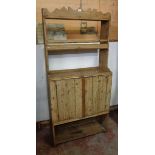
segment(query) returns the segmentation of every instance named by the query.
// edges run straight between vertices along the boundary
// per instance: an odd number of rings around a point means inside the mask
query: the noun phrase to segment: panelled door
[[[64,79],[66,80],[50,81],[51,103],[52,118],[53,122],[57,122],[67,120],[78,118],[81,118],[82,116],[82,80],[80,79]]]
[[[54,123],[56,122],[73,119],[79,119],[83,117],[100,114],[100,113],[107,112],[108,114],[110,101],[111,93],[111,76],[106,77],[102,75],[99,76],[89,77],[81,79],[82,78],[76,79],[66,79],[54,81],[50,80],[50,91],[51,105],[52,119]]]
[[[104,76],[97,76],[93,77],[90,77],[85,79],[85,116],[88,116],[97,114],[103,112],[106,104],[106,77]]]

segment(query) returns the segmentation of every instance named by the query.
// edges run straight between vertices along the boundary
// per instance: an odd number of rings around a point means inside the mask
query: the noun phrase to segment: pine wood
[[[104,49],[105,50],[100,50],[99,55],[99,68],[102,69],[109,67],[107,66],[108,62],[108,50]]]
[[[90,78],[85,78],[85,116],[88,116],[93,115],[93,107],[94,109],[93,104],[93,97],[92,86],[93,88],[92,83],[92,77],[88,77]]]
[[[60,9],[56,9],[52,12],[50,12],[46,9],[43,9],[43,14],[44,18],[49,19],[60,19],[77,20],[82,20],[99,21],[103,20],[107,21],[109,20],[111,16],[110,17],[110,13],[107,13],[103,14],[102,12],[98,11],[95,9],[89,9],[85,11],[79,12],[77,11],[79,10],[74,10],[70,7],[66,8],[64,7]]]
[[[58,144],[68,141],[84,137],[95,134],[102,132],[106,131],[105,130],[105,127],[104,129],[103,124],[99,123],[100,122],[96,119],[90,120],[90,119],[88,120],[79,120],[81,121],[68,124],[64,125],[58,126],[55,127],[56,131],[56,144]]]
[[[92,85],[93,85],[92,89],[93,95],[93,114],[97,114],[98,112],[98,108],[97,108],[99,101],[99,90],[98,89],[99,85],[98,80],[98,76],[94,77],[93,78]]]
[[[108,111],[109,113],[109,109],[110,105],[109,106],[111,96],[111,92],[112,80],[112,76],[109,76],[107,79],[107,87],[105,88],[107,88],[106,92],[107,96],[106,94],[106,100],[105,111]]]
[[[108,48],[109,28],[110,14],[104,14],[95,10],[90,10],[80,13],[76,10],[61,8],[63,9],[57,9],[51,13],[46,9],[42,9],[43,15],[43,23],[45,51],[45,58],[47,77],[48,92],[50,109],[51,115],[51,119],[52,137],[54,144],[58,144],[67,141],[79,138],[85,136],[97,133],[102,131],[100,126],[97,121],[97,123],[89,123],[89,125],[80,125],[80,131],[72,131],[76,134],[72,134],[68,127],[68,123],[73,123],[74,121],[75,126],[77,121],[84,121],[88,118],[93,119],[98,116],[102,117],[109,112],[109,108],[111,92],[112,74],[107,65],[108,63]],[[101,21],[101,33],[100,40],[91,44],[88,40],[83,42],[68,42],[68,40],[63,43],[58,43],[53,42],[49,44],[47,37],[47,25],[46,20],[50,19],[54,19],[83,20],[85,19],[94,21],[98,20]],[[66,51],[71,52],[70,50],[74,50],[74,53],[84,49],[83,53],[92,49],[99,49],[99,66],[95,67],[75,69],[61,70],[49,70],[48,58],[49,54],[54,54]],[[62,125],[66,126],[63,133],[59,132]]]
[[[61,121],[53,123],[53,127],[54,126],[60,125],[72,122],[75,122],[80,120],[84,120],[88,118],[93,118],[99,116],[103,116],[108,113],[106,112],[108,111],[105,111],[92,115],[79,118],[72,119],[68,120]]]
[[[49,51],[49,52],[54,51],[60,51],[58,52],[66,50],[68,50],[66,51],[71,50],[82,50],[87,49],[91,50],[96,49],[108,49],[108,44],[106,43],[104,44],[58,44],[54,45],[56,44],[48,45],[47,48]]]
[[[63,85],[64,81],[56,81],[57,88],[57,92],[58,106],[59,120],[61,121],[66,119],[67,118],[66,113],[66,109],[67,111],[64,98],[65,89],[64,91]],[[51,104],[53,104],[52,102]],[[67,114],[68,116],[68,113]]]
[[[68,100],[67,98],[68,106],[67,112],[69,113],[69,119],[72,119],[76,117],[76,105],[75,101],[76,103],[75,98],[75,90],[74,79],[69,79],[68,81],[67,79],[68,87],[67,85],[68,90],[67,88],[66,90],[68,94]]]
[[[82,116],[82,79],[76,79],[74,80],[75,84],[75,101],[76,107],[75,105],[76,111],[75,109],[76,113],[76,118],[81,118]]]
[[[99,83],[98,87],[99,91],[99,95],[98,108],[97,108],[99,113],[104,111],[104,109],[106,102],[106,77],[104,76],[100,76],[98,77]]]
[[[89,8],[97,9],[98,11],[102,11],[103,13],[108,12],[112,13],[111,14],[111,21],[110,32],[109,37],[110,41],[117,41],[118,39],[118,0],[83,0],[83,6],[82,4],[83,10],[87,10]],[[58,8],[60,9],[64,6],[66,7],[70,7],[74,9],[78,9],[80,5],[80,0],[58,0],[60,1],[54,0],[37,0],[36,3],[36,21],[37,23],[41,23],[42,22],[41,15],[41,8],[48,8],[48,10],[52,11],[56,9],[54,8]],[[94,23],[94,25],[98,26],[100,24]],[[72,26],[74,26],[77,24],[72,23]],[[68,21],[64,22],[67,23],[67,22]],[[70,26],[69,24],[68,26]]]
[[[74,79],[86,77],[91,77],[99,75],[102,75],[106,77],[112,74],[110,70],[107,68],[101,69],[97,67],[91,67],[89,68],[85,68],[75,69],[61,70],[57,70],[49,71],[48,73],[49,81],[50,79],[53,80],[70,79],[72,78]]]
[[[52,102],[51,107],[51,111],[53,123],[58,122],[58,103],[57,98],[58,100],[57,96],[56,83],[53,81],[51,81],[50,83],[50,87],[51,99],[50,97],[51,101],[51,104]]]

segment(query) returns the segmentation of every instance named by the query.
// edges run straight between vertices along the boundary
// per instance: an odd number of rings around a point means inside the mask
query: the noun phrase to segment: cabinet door
[[[95,76],[97,77],[93,77],[85,78],[85,116],[95,115],[100,113],[104,112],[107,104],[108,104],[109,100],[106,100],[107,95],[106,91],[107,85],[107,80],[105,76]],[[109,95],[110,97],[110,94]]]
[[[51,81],[50,84],[51,103],[52,113],[52,118],[53,122],[55,122],[67,120],[78,118],[81,118],[82,116],[82,83],[81,79],[67,79],[67,80]]]

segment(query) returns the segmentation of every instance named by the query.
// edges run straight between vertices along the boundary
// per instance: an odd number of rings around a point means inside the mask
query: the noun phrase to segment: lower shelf
[[[55,126],[55,144],[59,144],[65,142],[77,139],[91,135],[96,134],[102,132],[106,131],[105,130],[105,127],[104,129],[103,124],[101,120],[96,118],[92,118],[90,119],[82,120],[75,122],[65,124],[57,126]]]

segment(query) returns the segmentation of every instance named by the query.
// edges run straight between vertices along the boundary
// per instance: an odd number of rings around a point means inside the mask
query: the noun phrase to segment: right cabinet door
[[[85,116],[95,115],[100,113],[107,112],[108,114],[109,109],[111,93],[111,84],[112,84],[111,80],[112,76],[110,75],[107,77],[106,77],[102,75],[98,76],[85,78]]]

